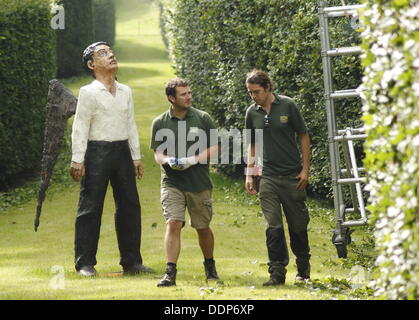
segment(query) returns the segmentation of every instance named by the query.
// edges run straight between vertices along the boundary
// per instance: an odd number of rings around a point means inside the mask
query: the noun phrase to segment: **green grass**
[[[36,234],[33,230],[33,221],[36,205],[36,198],[5,210],[0,215],[0,299],[315,299],[367,297],[363,294],[347,287],[346,282],[354,265],[367,267],[372,250],[368,245],[369,234],[360,228],[353,236],[355,244],[349,248],[349,259],[345,261],[337,258],[335,249],[330,240],[330,230],[333,226],[332,210],[319,201],[309,200],[311,218],[309,236],[312,252],[312,278],[317,279],[310,284],[298,286],[293,283],[295,272],[294,258],[291,252],[286,285],[278,288],[265,288],[261,285],[267,278],[267,254],[265,244],[264,223],[257,199],[246,195],[241,181],[235,181],[213,173],[215,214],[212,225],[215,236],[215,258],[222,283],[207,283],[204,276],[202,258],[195,231],[187,224],[182,233],[182,249],[178,265],[178,286],[170,288],[157,288],[156,284],[165,268],[165,257],[163,243],[165,223],[161,212],[159,194],[160,172],[149,149],[150,127],[152,119],[169,107],[163,89],[166,81],[174,76],[158,29],[158,7],[146,0],[118,0],[117,5],[117,38],[115,49],[120,68],[117,80],[133,88],[137,123],[140,135],[145,173],[143,180],[138,183],[142,207],[142,253],[145,264],[155,269],[158,273],[131,277],[114,276],[120,271],[118,251],[113,219],[114,208],[112,194],[109,189],[105,202],[96,268],[100,275],[93,279],[85,279],[78,276],[74,270],[73,259],[74,224],[78,198],[79,186],[66,180],[64,189],[57,183],[52,184],[44,204],[40,228]],[[65,84],[76,96],[80,87],[92,81],[88,76],[63,80]],[[53,266],[63,267],[64,288],[57,288],[54,284],[61,274],[53,272]]]

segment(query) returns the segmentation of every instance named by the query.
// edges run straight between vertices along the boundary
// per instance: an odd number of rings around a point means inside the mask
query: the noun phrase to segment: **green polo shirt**
[[[250,106],[247,110],[245,119],[246,123],[246,129],[263,129],[263,168],[262,175],[284,176],[293,174],[299,172],[302,167],[300,153],[297,144],[297,139],[296,134],[308,132],[303,118],[294,101],[290,98],[285,96],[275,94],[275,99],[271,106],[271,110],[268,116],[261,106],[254,104]],[[266,124],[265,116],[269,117],[268,124]],[[252,134],[252,143],[254,143],[254,134]]]
[[[167,111],[154,119],[152,125],[151,139],[150,148],[155,151],[158,149],[169,156],[180,158],[181,157],[190,156],[189,152],[193,150],[192,154],[197,154],[218,143],[217,139],[210,140],[210,129],[216,129],[216,126],[209,114],[203,111],[190,107],[184,119],[179,119],[172,114],[171,108]],[[196,164],[185,170],[181,171],[174,170],[168,165],[161,166],[161,186],[174,187],[185,192],[198,192],[212,188],[212,184],[209,175],[209,164]]]

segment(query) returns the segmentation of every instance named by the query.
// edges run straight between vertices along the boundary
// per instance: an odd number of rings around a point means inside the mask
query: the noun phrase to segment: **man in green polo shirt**
[[[290,263],[282,218],[282,208],[287,219],[291,248],[296,257],[297,272],[296,281],[308,280],[310,276],[310,250],[308,240],[307,227],[309,220],[308,210],[305,203],[306,197],[305,188],[308,182],[310,162],[310,140],[305,123],[297,107],[292,99],[272,92],[272,82],[267,73],[259,70],[254,70],[247,74],[246,83],[248,92],[254,102],[246,111],[246,129],[251,129],[252,137],[249,146],[245,187],[248,193],[256,195],[254,176],[260,175],[260,171],[255,164],[255,150],[254,129],[263,129],[263,158],[259,189],[259,195],[262,209],[266,222],[266,242],[268,251],[270,280],[264,283],[265,286],[285,284],[286,266]],[[300,145],[301,155],[297,143],[297,137]]]
[[[212,185],[209,175],[209,159],[218,153],[218,139],[211,139],[211,130],[217,129],[209,114],[192,107],[192,95],[188,84],[185,80],[176,78],[169,81],[166,87],[166,94],[171,105],[167,111],[154,119],[152,126],[151,148],[155,153],[155,161],[161,165],[161,202],[164,216],[166,221],[165,247],[167,264],[165,274],[158,284],[159,287],[171,286],[176,285],[177,262],[180,252],[181,230],[185,223],[185,210],[188,209],[191,226],[197,230],[200,246],[205,260],[204,265],[207,280],[217,280],[218,278],[213,257],[214,245],[214,236],[209,225],[212,218],[212,201],[211,197]]]

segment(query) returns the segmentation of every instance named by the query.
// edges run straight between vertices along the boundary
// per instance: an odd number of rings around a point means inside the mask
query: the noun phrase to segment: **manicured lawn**
[[[33,221],[36,205],[36,199],[2,212],[0,218],[0,299],[305,299],[350,298],[353,291],[345,286],[345,279],[350,277],[351,267],[360,263],[360,250],[368,247],[362,245],[367,239],[365,231],[359,229],[353,236],[355,246],[349,248],[351,258],[346,261],[338,260],[329,230],[333,227],[332,210],[318,201],[310,200],[309,204],[312,217],[309,234],[312,253],[312,278],[318,280],[305,286],[294,285],[295,270],[294,258],[291,252],[286,285],[278,288],[265,288],[261,285],[267,278],[267,254],[265,244],[264,223],[257,199],[245,194],[242,181],[235,181],[213,173],[215,214],[212,225],[216,240],[215,255],[218,272],[223,281],[216,283],[207,283],[203,272],[202,257],[197,240],[196,232],[188,225],[183,230],[181,255],[178,264],[178,286],[169,288],[157,288],[156,284],[164,271],[165,261],[163,242],[165,225],[160,206],[160,170],[154,161],[152,153],[149,149],[150,127],[153,118],[168,108],[168,103],[164,94],[164,83],[174,76],[159,31],[157,6],[148,1],[118,0],[117,5],[117,41],[114,47],[120,68],[117,80],[133,88],[137,123],[140,135],[145,173],[143,180],[138,183],[142,207],[142,253],[145,264],[155,269],[158,273],[129,277],[120,277],[119,255],[113,221],[114,208],[112,194],[109,189],[105,203],[96,268],[100,275],[93,279],[84,279],[76,274],[73,264],[74,222],[78,199],[79,186],[75,183],[64,189],[53,183],[44,205],[40,228],[36,234],[33,230]],[[87,84],[92,80],[87,77],[65,79],[64,84],[76,95],[80,86]]]

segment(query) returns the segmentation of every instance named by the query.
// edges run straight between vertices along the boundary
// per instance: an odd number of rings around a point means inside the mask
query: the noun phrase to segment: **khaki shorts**
[[[170,187],[161,187],[161,201],[163,213],[166,221],[172,220],[181,221],[185,224],[185,211],[187,207],[190,217],[190,225],[196,229],[203,229],[208,228],[213,215],[211,193],[212,195],[212,190],[205,190],[201,192],[184,192],[176,188]]]

